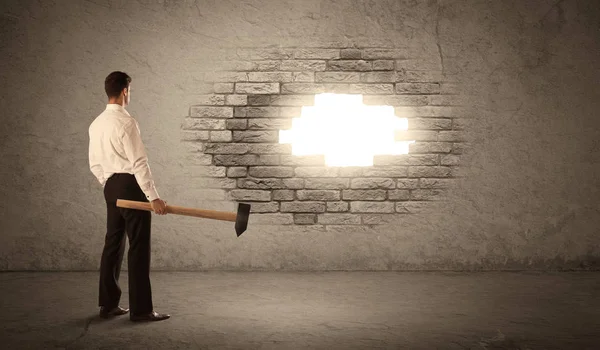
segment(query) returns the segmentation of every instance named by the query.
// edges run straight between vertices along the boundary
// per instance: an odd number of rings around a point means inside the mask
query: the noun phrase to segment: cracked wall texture
[[[237,239],[232,223],[171,215],[153,217],[152,260],[153,269],[377,269],[501,269],[598,268],[600,256],[599,213],[600,103],[598,51],[600,3],[583,0],[545,1],[333,1],[329,0],[281,1],[33,1],[3,1],[0,5],[0,40],[2,81],[0,139],[1,151],[0,270],[97,270],[104,238],[106,208],[101,187],[88,169],[88,125],[105,108],[104,77],[113,70],[123,70],[133,77],[130,112],[139,122],[159,193],[169,204],[232,211],[235,203],[215,203],[201,185],[190,154],[194,147],[181,140],[181,124],[196,101],[212,87],[203,78],[205,73],[219,69],[227,50],[246,47],[411,47],[443,66],[443,82],[452,82],[463,103],[462,117],[469,120],[464,131],[469,146],[462,152],[458,173],[444,203],[435,201],[418,213],[394,217],[375,227],[332,227],[254,224],[251,217],[249,230]]]

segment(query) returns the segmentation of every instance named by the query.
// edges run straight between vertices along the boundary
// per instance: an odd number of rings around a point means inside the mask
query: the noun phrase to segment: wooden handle
[[[236,221],[237,213],[201,209],[185,207],[167,205],[166,208],[167,213],[189,216],[208,218],[227,221]],[[150,203],[146,202],[133,201],[129,200],[117,199],[117,206],[119,207],[149,211],[153,211]]]

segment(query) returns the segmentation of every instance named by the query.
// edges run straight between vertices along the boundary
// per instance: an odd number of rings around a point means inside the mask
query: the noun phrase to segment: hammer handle
[[[218,211],[184,207],[167,205],[166,208],[167,213],[170,213],[180,215],[191,216],[236,222],[237,213]],[[120,207],[140,210],[153,211],[150,203],[146,202],[133,201],[129,200],[117,199],[116,205]]]

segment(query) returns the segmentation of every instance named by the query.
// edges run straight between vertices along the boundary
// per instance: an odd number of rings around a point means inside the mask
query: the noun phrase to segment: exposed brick
[[[396,83],[395,90],[396,94],[440,94],[440,85],[437,83]]]
[[[294,223],[293,218],[293,214],[271,213],[266,214],[257,214],[249,216],[249,226],[266,224],[267,225],[289,225]],[[251,209],[252,212],[252,206]]]
[[[394,188],[395,186],[393,179],[389,178],[354,178],[356,179],[351,179],[350,186],[353,189],[383,189]]]
[[[366,95],[363,98],[363,103],[367,105],[379,105],[402,106],[426,106],[428,103],[428,97],[421,95]],[[398,115],[398,111],[395,111],[396,115],[403,117],[407,117],[407,115],[399,114]]]
[[[231,178],[246,177],[247,175],[247,168],[245,167],[231,167],[227,169],[227,177]]]
[[[277,165],[277,166],[281,165],[280,162],[280,155],[272,154],[262,154],[258,156],[261,162],[261,165]]]
[[[439,199],[445,194],[445,190],[443,189],[414,189],[416,190],[411,190],[411,200],[423,200],[423,201]]]
[[[293,214],[294,216],[294,224],[299,225],[311,225],[316,223],[316,214],[306,214],[300,213],[298,214]]]
[[[340,59],[340,50],[336,49],[329,49],[309,48],[304,49],[297,49],[294,53],[294,59],[324,59],[326,60],[331,59]]]
[[[234,91],[234,83],[215,83],[213,86],[214,92],[217,93],[226,94],[235,92]]]
[[[393,71],[394,69],[394,61],[392,60],[377,60],[373,61],[373,70],[376,71]]]
[[[326,213],[324,214],[319,214],[317,221],[320,224],[340,224],[344,225],[349,224],[361,224],[361,216],[354,214],[338,214]]]
[[[282,61],[280,66],[280,70],[285,71],[324,71],[326,68],[326,61],[316,60],[288,60],[286,61]]]
[[[281,165],[291,165],[312,166],[310,165],[317,166],[325,166],[325,162],[324,155],[308,155],[304,156],[286,155],[281,155]]]
[[[327,202],[326,204],[326,208],[328,212],[347,212],[349,209],[349,203],[347,202],[339,201],[337,202]]]
[[[421,129],[442,130],[446,130],[451,129],[452,125],[451,119],[447,118],[408,118],[408,125],[409,129]]]
[[[340,51],[340,58],[347,59],[361,59],[362,53],[359,49],[343,49],[341,50]]]
[[[238,187],[242,188],[255,189],[300,189],[303,187],[303,183],[304,179],[292,178],[287,179],[277,178],[266,179],[256,178],[246,178],[242,179],[238,179]]]
[[[321,213],[325,212],[325,203],[321,202],[301,202],[296,201],[292,202],[282,202],[280,212],[295,212],[316,213]]]
[[[279,95],[277,96],[271,96],[271,105],[276,106],[314,106],[314,96],[308,95]]]
[[[228,192],[231,199],[242,201],[271,201],[271,191],[259,190],[235,189]]]
[[[223,95],[216,95],[212,94],[210,95],[201,95],[196,98],[195,99],[198,105],[218,106],[226,104],[225,103],[225,96]]]
[[[335,201],[340,200],[340,192],[335,190],[298,190],[296,194],[298,199],[303,201],[307,200],[326,201]]]
[[[292,119],[286,118],[288,119],[272,119],[252,118],[248,120],[248,129],[269,130],[273,130],[290,129],[292,126]]]
[[[360,59],[362,58],[362,54],[360,49],[342,49],[340,52],[340,58],[345,59]]]
[[[388,190],[388,199],[391,200],[400,200],[404,201],[410,199],[410,191],[407,189],[396,189],[394,190]]]
[[[206,144],[204,149],[204,153],[213,154],[241,154],[248,153],[250,147],[246,144],[211,144]]]
[[[249,147],[249,152],[257,154],[290,154],[292,150],[291,144],[250,144]]]
[[[396,188],[401,189],[409,189],[418,188],[418,179],[397,179],[396,182]]]
[[[395,207],[393,202],[383,202],[361,201],[350,202],[350,211],[356,213],[389,213],[394,212]]]
[[[459,165],[460,161],[460,159],[458,155],[448,154],[446,155],[442,155],[441,158],[441,165],[448,166],[452,166]]]
[[[265,61],[259,61],[253,62],[253,71],[277,71],[280,69],[281,65],[281,61],[267,60],[263,60]]]
[[[311,83],[290,83],[286,84],[283,84],[281,88],[281,94],[313,94],[324,93],[326,89],[325,85],[321,84]]]
[[[368,61],[360,60],[332,60],[327,62],[327,70],[342,71],[367,71],[372,70],[372,62]]]
[[[413,154],[422,153],[449,153],[452,149],[452,143],[448,142],[417,142],[409,145],[409,153]]]
[[[249,106],[266,106],[270,105],[271,101],[271,96],[269,95],[248,95],[248,101],[247,101]]]
[[[295,175],[301,177],[334,177],[338,176],[339,169],[335,167],[297,167],[295,170]]]
[[[280,113],[280,107],[236,107],[234,111],[234,118],[267,118],[278,117]]]
[[[349,93],[356,94],[393,94],[393,84],[349,84]]]
[[[294,50],[285,48],[238,48],[237,53],[237,58],[244,60],[278,60],[289,59],[293,58],[294,54]]]
[[[182,128],[186,130],[221,130],[219,129],[226,130],[226,124],[224,119],[219,119],[197,118],[185,118],[183,123]]]
[[[226,128],[229,130],[246,130],[247,128],[248,120],[246,119],[230,119],[226,120]]]
[[[435,154],[426,154],[424,155],[410,155],[409,158],[409,165],[438,165],[439,156]]]
[[[313,72],[292,72],[292,81],[295,82],[315,82],[315,73]]]
[[[356,200],[360,201],[381,200],[386,200],[386,190],[380,189],[371,189],[367,190],[342,190],[342,200]]]
[[[270,166],[259,166],[255,167],[249,167],[249,175],[253,177],[261,178],[272,177],[278,178],[283,177],[291,177],[294,175],[294,171],[292,167]]]
[[[372,48],[364,49],[362,53],[362,59],[397,59],[406,58],[409,54],[406,50],[400,49],[388,49]]]
[[[292,82],[292,72],[252,72],[248,74],[249,82]]]
[[[251,205],[250,213],[274,213],[279,211],[279,203],[277,202],[264,202],[262,203],[250,203]],[[270,224],[275,224],[275,222],[270,222]],[[281,214],[284,215],[286,214]]]
[[[190,117],[195,118],[233,118],[233,107],[218,107],[196,106],[192,106],[190,109]]]
[[[250,154],[246,154],[244,155],[217,155],[213,156],[215,165],[229,166],[248,165],[261,165],[260,159],[258,155]]]
[[[387,177],[385,178],[394,177],[406,177],[408,172],[406,166],[383,166],[378,168],[370,167],[342,167],[340,170],[340,175],[338,176],[345,177]]]
[[[200,131],[190,131],[182,130],[181,133],[181,140],[184,141],[207,141],[209,137],[209,131],[202,130]]]
[[[233,142],[247,142],[251,143],[268,142],[278,142],[279,136],[279,132],[277,131],[266,130],[262,131],[254,131],[247,130],[243,131],[233,131]]]
[[[440,131],[438,136],[438,140],[441,141],[451,142],[455,142],[466,141],[463,137],[463,133],[460,131]]]
[[[292,190],[273,190],[273,200],[280,201],[290,201],[294,200],[294,191]]]
[[[231,142],[232,140],[232,132],[227,130],[225,131],[210,131],[210,141],[213,142]]]
[[[345,189],[349,187],[349,179],[335,178],[306,178],[305,181],[305,189]]]
[[[368,72],[360,73],[360,81],[366,83],[393,83],[398,80],[397,76],[398,76],[396,72],[390,71],[386,71],[384,72]]]
[[[235,106],[242,106],[247,105],[247,95],[226,95],[226,99],[225,103],[226,105]]]
[[[448,188],[450,187],[453,180],[454,179],[445,179],[427,178],[424,178],[420,179],[419,187],[422,188]]]
[[[408,170],[408,177],[414,178],[415,177],[445,177],[450,176],[450,168],[445,166],[411,166]]]
[[[360,83],[360,73],[356,72],[335,72],[330,71],[326,72],[315,72],[315,82],[328,82],[333,83],[337,82],[354,83]]]
[[[278,94],[280,88],[279,83],[236,83],[235,88],[236,93],[245,94]]]

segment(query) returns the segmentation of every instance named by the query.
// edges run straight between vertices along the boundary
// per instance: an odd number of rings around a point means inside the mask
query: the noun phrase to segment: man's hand
[[[166,201],[164,201],[159,198],[157,198],[151,202],[151,206],[154,212],[159,215],[163,215],[167,214],[166,207]]]

